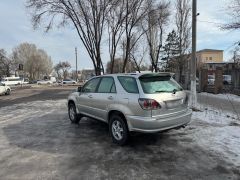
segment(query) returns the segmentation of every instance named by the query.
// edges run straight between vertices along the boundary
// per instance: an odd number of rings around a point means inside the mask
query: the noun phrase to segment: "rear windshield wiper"
[[[183,89],[181,88],[179,89],[173,89],[172,93],[174,94],[178,91],[183,91]]]
[[[155,91],[155,93],[168,92],[173,92],[171,91],[166,91],[162,90],[160,91]]]
[[[157,93],[167,92],[170,93],[174,93],[174,94],[178,91],[182,91],[184,89],[181,88],[179,89],[174,89],[171,91],[165,91],[167,90],[163,91],[165,90],[155,91],[155,93]]]

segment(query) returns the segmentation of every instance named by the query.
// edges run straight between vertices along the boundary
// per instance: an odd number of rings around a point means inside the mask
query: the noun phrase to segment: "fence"
[[[200,70],[199,85],[199,92],[207,92],[216,94],[223,93],[229,93],[233,94],[240,95],[240,69],[236,69],[232,70],[231,75],[231,83],[229,84],[224,84],[223,81],[223,72],[222,68],[218,67],[215,71],[215,79],[214,84],[209,84],[208,79],[208,70],[206,69],[202,69]]]

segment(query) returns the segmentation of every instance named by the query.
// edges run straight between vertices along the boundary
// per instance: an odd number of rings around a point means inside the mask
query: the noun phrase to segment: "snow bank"
[[[237,166],[240,166],[240,119],[235,115],[222,113],[216,110],[207,108],[202,112],[193,112],[191,125],[186,128],[187,131],[191,131],[191,133],[186,133],[189,138],[192,138],[196,144],[205,149],[211,151],[215,154],[215,153],[223,159]]]
[[[231,94],[226,94],[228,93],[224,94],[213,94],[204,92],[199,94],[202,96],[204,96],[216,98],[226,100],[238,102],[240,102],[240,96],[235,95]]]

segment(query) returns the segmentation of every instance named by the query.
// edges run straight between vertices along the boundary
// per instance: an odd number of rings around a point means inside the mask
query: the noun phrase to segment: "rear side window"
[[[136,79],[132,77],[124,76],[119,76],[118,79],[123,88],[129,93],[139,93],[138,88],[136,81]]]
[[[114,79],[111,77],[103,77],[98,88],[98,91],[96,92],[101,93],[114,93],[114,90],[111,90],[115,87],[114,83]]]
[[[142,88],[144,92],[144,93],[149,94],[159,93],[164,92],[171,92],[182,91],[182,89],[180,85],[172,79],[171,80],[171,76],[150,76],[144,77],[144,76],[139,78]]]

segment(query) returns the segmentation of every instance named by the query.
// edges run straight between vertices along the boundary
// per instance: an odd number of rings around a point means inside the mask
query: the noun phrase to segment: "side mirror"
[[[82,92],[82,87],[80,85],[77,89],[77,92]]]

